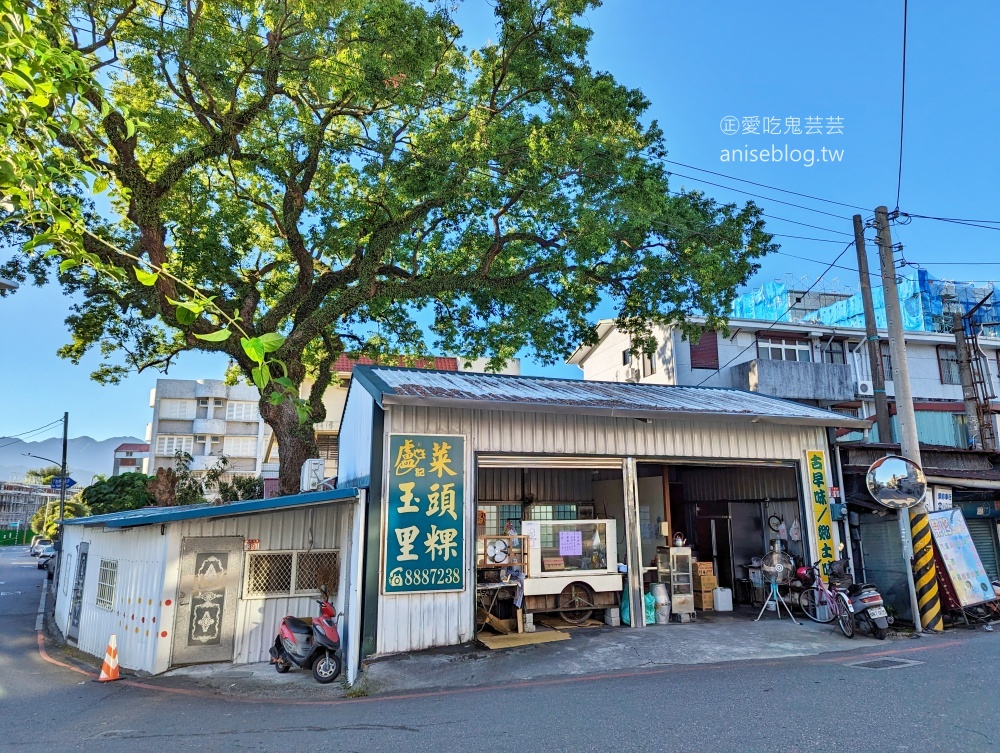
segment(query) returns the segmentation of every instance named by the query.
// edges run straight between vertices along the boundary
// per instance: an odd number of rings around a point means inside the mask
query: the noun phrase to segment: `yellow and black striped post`
[[[941,611],[941,602],[934,559],[932,537],[926,510],[922,502],[909,509],[910,527],[913,551],[913,575],[917,598],[920,624],[923,629],[940,632],[944,629]],[[915,625],[918,620],[914,617]]]

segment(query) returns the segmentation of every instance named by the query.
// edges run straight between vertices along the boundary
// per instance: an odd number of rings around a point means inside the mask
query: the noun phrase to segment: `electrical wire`
[[[660,159],[661,163],[677,165],[687,169],[691,169],[720,177],[745,183],[763,188],[814,200],[841,206],[862,211],[869,211],[864,207],[815,196],[745,179],[668,159]]]
[[[897,195],[895,209],[899,210],[899,205],[901,190],[901,178],[903,162],[904,129],[905,119],[906,62],[907,40],[908,0],[904,0],[903,15],[902,65],[901,98],[899,135],[899,156],[897,180]]]
[[[832,269],[845,253],[856,243],[852,239],[817,278],[801,295],[803,296],[811,292],[822,279],[826,273]],[[756,342],[752,342],[733,357],[713,371],[698,383],[696,387],[700,386],[737,360],[747,351],[756,346]],[[764,329],[757,333],[769,331],[780,323],[787,323],[782,321],[782,317],[789,313],[797,303],[801,301],[801,296],[791,304],[773,321]]]
[[[15,444],[22,443],[27,439],[36,437],[37,435],[58,424],[62,423],[62,419],[59,419],[51,423],[37,429],[12,436],[13,441],[0,444],[0,448],[8,447]]]
[[[793,203],[754,193],[737,188],[716,183],[697,177],[683,174],[668,170],[667,174],[689,179],[698,182],[770,201],[790,206],[843,220],[850,220],[851,218],[843,215],[839,215],[802,205]]]

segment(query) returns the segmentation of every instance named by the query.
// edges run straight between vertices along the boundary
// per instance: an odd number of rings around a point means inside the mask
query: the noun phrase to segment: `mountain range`
[[[69,438],[67,446],[67,465],[70,477],[77,482],[78,489],[88,485],[95,474],[110,475],[113,467],[114,451],[121,443],[141,443],[145,441],[132,437],[116,437],[103,440],[96,440],[88,436]],[[62,438],[52,438],[34,442],[27,442],[14,438],[0,437],[0,480],[12,480],[30,470],[60,464]],[[53,459],[55,463],[26,456],[25,453]]]

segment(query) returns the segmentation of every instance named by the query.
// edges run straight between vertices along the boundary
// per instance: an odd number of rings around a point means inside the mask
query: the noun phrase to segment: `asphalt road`
[[[34,626],[43,576],[25,550],[0,549],[0,749],[15,751],[269,751],[306,750],[359,751],[721,751],[802,752],[1000,751],[1000,713],[996,704],[1000,633],[956,631],[941,637],[887,643],[879,649],[784,660],[670,667],[615,675],[532,682],[500,688],[434,692],[404,697],[368,698],[310,704],[308,694],[297,703],[228,699],[203,693],[166,692],[129,681],[103,684],[45,661],[38,651]],[[860,669],[850,663],[889,656],[920,663],[884,670]]]

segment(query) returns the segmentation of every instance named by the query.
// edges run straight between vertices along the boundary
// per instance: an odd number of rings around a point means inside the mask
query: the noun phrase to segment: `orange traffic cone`
[[[116,635],[112,634],[110,637],[105,658],[102,665],[100,675],[98,679],[99,682],[106,682],[120,679],[118,664],[118,657]]]

